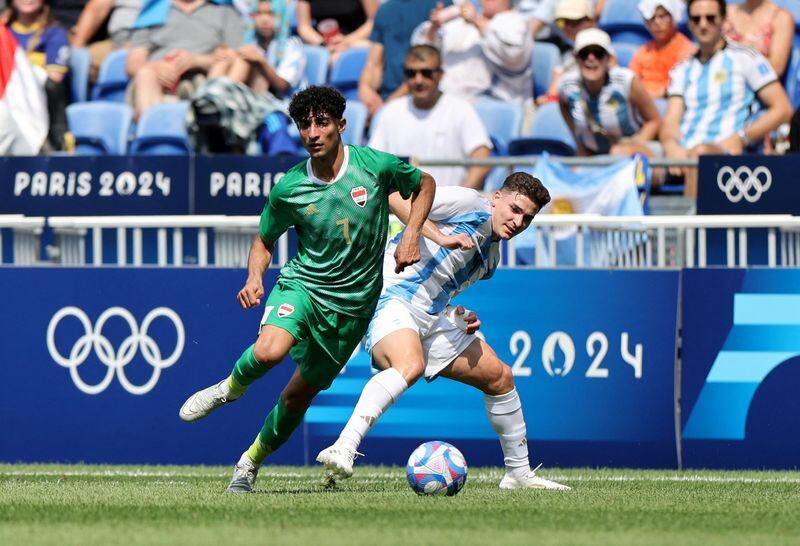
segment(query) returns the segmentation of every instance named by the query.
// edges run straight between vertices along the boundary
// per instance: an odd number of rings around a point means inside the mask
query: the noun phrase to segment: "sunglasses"
[[[423,78],[428,79],[432,79],[435,74],[441,71],[441,68],[431,68],[415,69],[404,67],[403,69],[403,73],[406,79],[411,79],[415,78],[417,74],[421,74]]]
[[[715,14],[708,15],[705,14],[701,15],[689,15],[689,21],[696,25],[700,23],[704,18],[709,24],[714,25],[718,23],[719,16]]]
[[[589,55],[593,55],[596,59],[600,60],[604,60],[608,56],[608,52],[604,49],[600,47],[596,46],[590,46],[582,49],[576,54],[579,59],[583,61],[588,59]]]

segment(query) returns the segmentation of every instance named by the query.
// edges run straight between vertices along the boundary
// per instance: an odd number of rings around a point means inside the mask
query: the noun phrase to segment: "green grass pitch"
[[[571,492],[499,491],[500,469],[471,469],[465,488],[455,497],[418,497],[407,487],[403,468],[358,466],[356,475],[331,492],[322,488],[320,467],[263,467],[254,495],[224,495],[231,470],[226,467],[189,467],[54,465],[0,465],[0,545],[74,544],[87,545],[128,544],[181,544],[226,546],[233,544],[309,544],[313,546],[368,544],[439,544],[444,546],[525,544],[536,545],[565,544],[663,545],[800,544],[800,472],[694,472],[576,469],[548,469],[541,474],[573,486]]]

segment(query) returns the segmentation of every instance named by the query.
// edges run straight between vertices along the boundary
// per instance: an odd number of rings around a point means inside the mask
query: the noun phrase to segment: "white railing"
[[[91,239],[92,265],[103,265],[103,230],[114,230],[116,234],[116,265],[144,266],[144,230],[156,230],[156,261],[154,265],[163,266],[172,265],[179,266],[184,265],[184,229],[196,230],[197,265],[202,266],[214,265],[224,267],[237,267],[246,265],[248,252],[254,236],[258,228],[259,216],[110,216],[88,217],[52,217],[47,220],[53,229],[60,252],[60,263],[67,265],[87,265],[86,240]],[[273,264],[282,265],[288,260],[288,238],[284,235],[279,241]],[[214,263],[209,260],[209,237],[214,239]],[[128,260],[128,242],[130,238],[132,259]],[[172,260],[170,262],[169,237],[171,233]]]
[[[800,266],[800,218],[787,215],[606,217],[594,215],[540,215],[534,221],[533,267],[567,266],[636,269],[640,268],[705,267],[708,263],[709,233],[716,230],[724,233],[725,266],[748,266],[748,249],[756,245],[765,253],[769,267]],[[47,220],[56,237],[58,263],[65,265],[104,265],[104,233],[109,230],[115,233],[110,251],[115,252],[117,265],[134,265],[181,266],[189,262],[201,266],[244,267],[252,240],[258,228],[259,216],[216,216],[140,216],[52,217]],[[45,219],[16,216],[0,216],[0,227],[10,227],[14,232],[14,263],[24,265],[36,264],[39,252],[39,237]],[[517,238],[504,245],[503,266],[519,266]],[[281,266],[289,259],[288,238],[285,234],[279,241],[272,266]],[[557,252],[557,243],[566,236],[574,237],[574,254],[564,257]],[[145,263],[145,241],[148,231],[155,234],[155,259]],[[191,235],[196,239],[196,255],[186,257],[184,245],[187,230],[194,230]],[[87,245],[91,245],[91,256],[88,260]],[[762,232],[750,236],[756,228]]]
[[[39,261],[40,238],[46,219],[42,217],[26,217],[22,215],[0,215],[0,264],[3,264],[3,230],[10,231],[12,238],[12,258],[10,263],[17,265],[31,265]]]

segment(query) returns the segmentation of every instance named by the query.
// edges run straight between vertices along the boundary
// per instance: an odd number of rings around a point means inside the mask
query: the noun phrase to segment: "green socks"
[[[257,437],[247,452],[248,456],[256,465],[260,465],[266,456],[278,449],[289,437],[302,421],[306,411],[292,412],[287,410],[281,398],[277,403],[267,417],[263,426]]]
[[[228,384],[232,393],[241,395],[249,385],[266,374],[269,368],[257,361],[253,353],[254,345],[252,345],[245,350],[237,361],[232,371]]]

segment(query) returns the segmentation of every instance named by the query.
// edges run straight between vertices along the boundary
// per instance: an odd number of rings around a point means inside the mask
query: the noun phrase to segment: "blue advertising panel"
[[[244,270],[87,268],[83,269],[42,269],[0,268],[3,303],[0,315],[0,381],[7,388],[0,400],[0,423],[3,439],[0,443],[0,461],[120,463],[233,464],[252,441],[295,367],[289,360],[279,365],[252,387],[243,398],[196,423],[182,423],[177,410],[190,394],[227,376],[243,350],[256,339],[261,310],[242,311],[234,298],[244,281]],[[306,461],[302,427],[290,441],[270,458],[270,463],[301,464]],[[269,271],[266,281],[272,283],[277,272]],[[32,296],[46,291],[47,297]]]
[[[286,156],[268,158],[251,156],[196,156],[194,173],[195,207],[192,214],[254,215],[260,213],[271,188],[288,170],[306,158]]]
[[[797,183],[797,174],[800,170],[800,156],[793,154],[780,156],[758,155],[724,156],[700,156],[697,207],[697,214],[787,214],[800,215],[800,188]]]
[[[490,281],[479,282],[456,301],[477,311],[483,323],[482,332],[499,357],[512,366],[525,413],[533,462],[564,466],[676,467],[674,373],[679,271],[651,272],[498,270]],[[502,457],[497,439],[486,418],[482,392],[444,378],[428,383],[420,380],[380,419],[361,446],[365,463],[404,464],[412,449],[422,441],[438,439],[454,442],[473,465],[501,465]],[[368,355],[359,352],[329,390],[321,394],[306,416],[312,453],[328,444],[340,432],[371,373]]]
[[[190,205],[190,175],[189,156],[162,157],[111,156],[81,157],[54,156],[50,157],[0,157],[0,214],[24,214],[32,216],[67,216],[188,214]]]
[[[691,269],[683,272],[682,415],[683,460],[685,466],[699,468],[797,468],[800,462],[800,369],[800,269]]]

